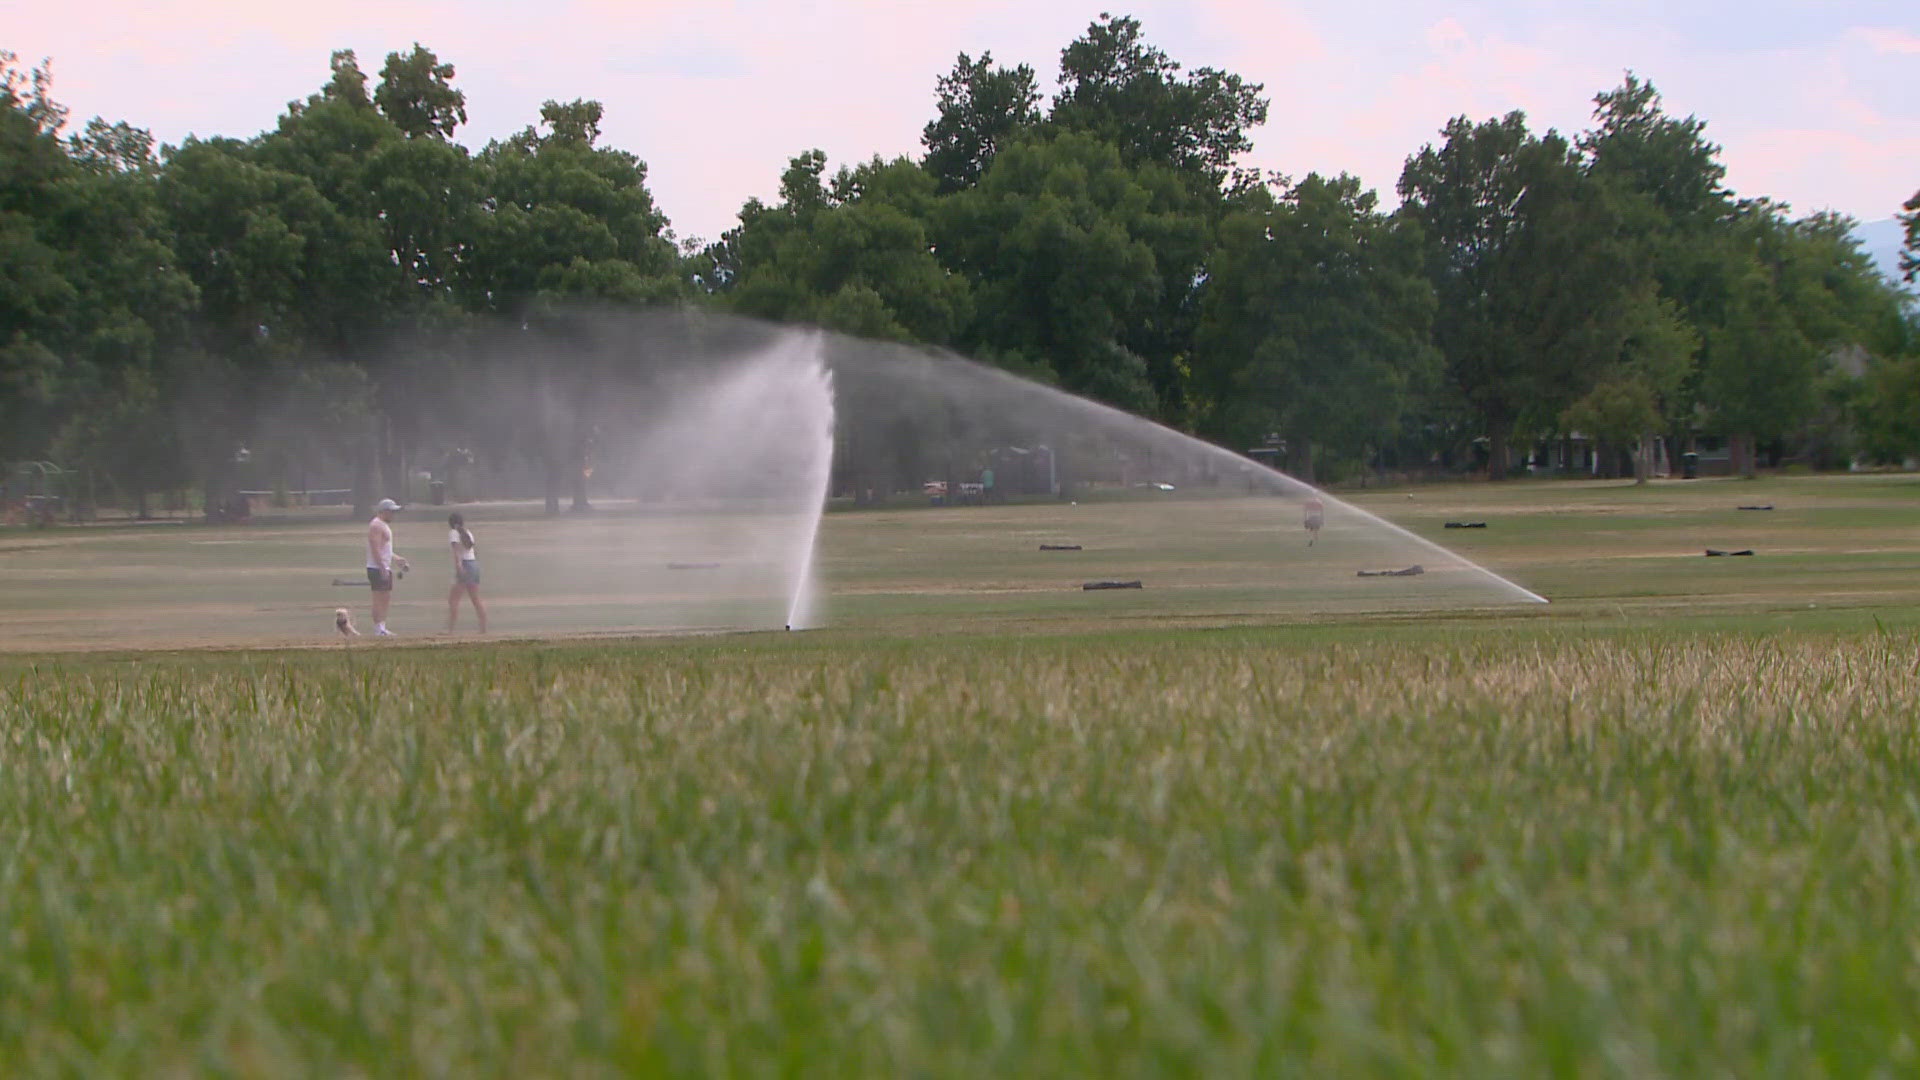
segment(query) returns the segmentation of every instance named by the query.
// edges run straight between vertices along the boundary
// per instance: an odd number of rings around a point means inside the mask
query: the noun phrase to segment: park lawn
[[[830,515],[824,575],[839,588],[829,629],[809,631],[269,651],[36,651],[0,655],[0,1061],[9,1075],[1858,1075],[1920,1071],[1920,642],[1905,501],[1916,489],[1883,477],[1363,492],[1357,502],[1513,574],[1555,601],[1548,607],[1466,606],[1436,612],[1263,611],[1247,597],[1199,586],[1117,597],[1030,586],[1052,571],[1039,554],[977,565],[1006,579],[1002,591],[924,584],[928,552],[968,557],[1013,514],[1018,528],[1079,531],[1089,518],[968,511],[892,510]],[[258,534],[211,530],[85,535],[110,565],[322,563],[358,527],[291,523],[284,539],[309,555],[189,542]],[[1705,559],[1690,548],[1724,535],[1753,559]],[[124,618],[187,601],[118,595]],[[505,513],[481,541],[508,547],[521,527]],[[1208,556],[1232,560],[1242,540],[1208,541]],[[1719,504],[1774,499],[1774,512],[1735,512]]]
[[[1916,634],[1881,629],[1700,632],[1457,619],[1253,628],[909,637],[834,634],[281,653],[72,654],[0,660],[0,936],[0,1058],[14,1075],[234,1073],[573,1075],[622,1072],[1003,1075],[1099,1074],[1808,1075],[1912,1071],[1920,1003],[1920,816],[1913,803]]]
[[[1320,622],[1392,613],[1498,611],[1520,620],[1723,615],[1840,606],[1896,619],[1920,597],[1920,482],[1911,477],[1871,475],[1656,482],[1523,482],[1344,492],[1354,503],[1554,600],[1547,611],[1449,577],[1358,583],[1353,572],[1431,560],[1335,519],[1324,546],[1307,551],[1294,508],[1278,500],[1137,497],[1081,503],[931,509],[914,507],[827,514],[817,549],[826,625],[862,633],[908,633]],[[0,649],[313,645],[331,641],[334,606],[364,609],[361,525],[327,511],[232,527],[92,528],[0,533]],[[523,504],[468,507],[480,536],[495,630],[514,637],[681,632],[782,625],[787,607],[779,586],[738,582],[725,605],[711,601],[716,574],[663,572],[671,560],[715,559],[713,536],[616,505],[598,514],[549,520]],[[394,626],[413,639],[442,626],[447,572],[444,531],[426,508],[402,514],[398,545],[420,569],[397,593]],[[1077,588],[1087,580],[1143,580],[1142,591],[1086,595]],[[1757,551],[1752,559],[1705,559],[1707,548]],[[1039,552],[1040,543],[1083,543],[1083,552]],[[1488,529],[1445,529],[1446,521],[1486,521]],[[1774,511],[1737,511],[1740,504],[1775,505]]]

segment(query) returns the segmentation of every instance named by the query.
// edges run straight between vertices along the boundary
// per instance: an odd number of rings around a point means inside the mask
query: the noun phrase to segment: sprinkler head
[[[793,629],[790,623],[785,625],[785,630],[790,631]]]

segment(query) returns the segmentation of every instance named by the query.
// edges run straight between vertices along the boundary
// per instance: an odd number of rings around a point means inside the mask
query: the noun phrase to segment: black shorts
[[[392,592],[394,585],[394,577],[391,570],[369,567],[366,571],[371,590],[375,592]]]

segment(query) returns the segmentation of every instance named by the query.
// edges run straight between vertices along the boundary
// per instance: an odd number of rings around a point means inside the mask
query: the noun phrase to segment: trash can
[[[437,506],[444,505],[446,500],[446,482],[436,479],[429,482],[429,496],[431,504]]]
[[[1682,455],[1682,471],[1681,478],[1689,480],[1698,478],[1698,469],[1699,455],[1695,452],[1687,452]]]

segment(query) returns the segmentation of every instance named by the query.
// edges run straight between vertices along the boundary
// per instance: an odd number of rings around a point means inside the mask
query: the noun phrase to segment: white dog
[[[338,631],[343,637],[360,636],[359,631],[354,627],[349,609],[338,607],[335,611],[335,624]]]

